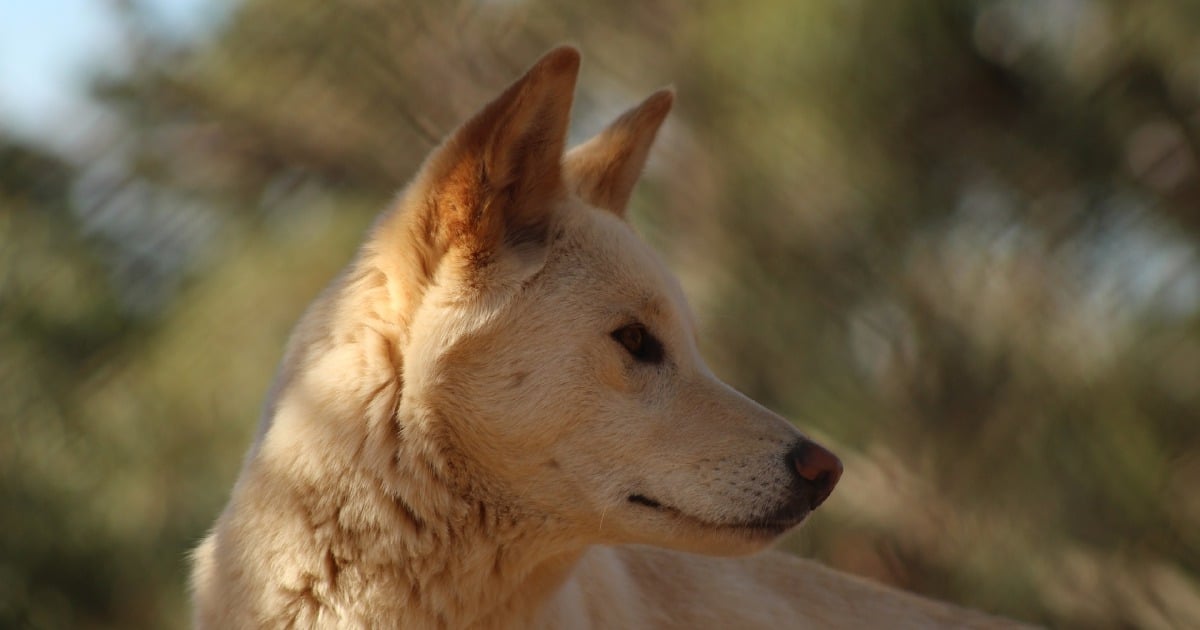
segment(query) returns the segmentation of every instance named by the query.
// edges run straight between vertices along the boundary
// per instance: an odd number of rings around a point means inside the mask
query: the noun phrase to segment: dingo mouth
[[[803,521],[811,511],[809,507],[798,504],[786,505],[772,514],[746,521],[727,523],[715,523],[689,514],[641,494],[632,494],[627,497],[628,502],[656,511],[677,520],[703,528],[739,532],[757,537],[772,538],[780,535]]]

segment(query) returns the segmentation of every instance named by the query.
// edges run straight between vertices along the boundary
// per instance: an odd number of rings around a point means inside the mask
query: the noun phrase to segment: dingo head
[[[652,142],[674,99],[671,90],[658,91],[587,143],[563,153],[580,54],[570,47],[551,51],[435,151],[401,201],[406,222],[378,225],[366,249],[393,284],[401,284],[409,310],[398,317],[406,328],[397,343],[403,378],[400,411],[412,424],[403,430],[436,432],[465,462],[462,474],[482,479],[503,509],[538,515],[583,542],[645,543],[709,553],[740,553],[756,550],[801,521],[829,495],[842,472],[839,460],[777,416],[714,378],[697,351],[694,321],[676,281],[624,220],[625,209]]]

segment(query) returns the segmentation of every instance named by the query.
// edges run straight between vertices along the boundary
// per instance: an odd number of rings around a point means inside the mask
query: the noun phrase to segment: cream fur
[[[289,343],[259,431],[224,512],[195,554],[192,584],[197,628],[319,627],[326,628],[664,628],[795,627],[806,628],[1005,627],[1008,623],[889,590],[782,554],[757,553],[804,514],[770,520],[798,491],[784,456],[802,437],[790,424],[715,379],[698,354],[692,317],[675,280],[622,218],[630,193],[673,96],[661,91],[564,158],[563,146],[579,59],[573,48],[551,52],[435,152],[397,203],[375,225],[355,260],[306,312]],[[610,333],[636,321],[662,342],[662,363],[639,362]]]

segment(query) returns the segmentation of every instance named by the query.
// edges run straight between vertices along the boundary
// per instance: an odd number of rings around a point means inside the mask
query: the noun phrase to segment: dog
[[[553,49],[435,150],[393,206],[377,219],[353,261],[307,310],[289,341],[256,437],[224,511],[193,557],[194,624],[199,628],[850,628],[1009,627],[1013,624],[869,583],[781,553],[761,552],[830,497],[843,470],[839,459],[781,418],[716,379],[697,352],[696,325],[678,283],[624,219],[631,194],[675,94],[657,91],[582,146],[564,150],[580,55],[573,47]]]

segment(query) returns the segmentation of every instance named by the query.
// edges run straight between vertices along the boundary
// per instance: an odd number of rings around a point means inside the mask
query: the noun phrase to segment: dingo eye
[[[613,332],[611,336],[626,349],[636,361],[648,363],[662,363],[664,353],[662,345],[642,324],[631,324],[622,327]]]

